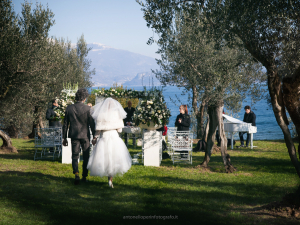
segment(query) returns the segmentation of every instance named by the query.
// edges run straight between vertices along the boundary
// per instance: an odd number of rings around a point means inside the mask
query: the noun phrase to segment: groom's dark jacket
[[[63,139],[65,139],[68,137],[72,139],[90,139],[90,129],[88,128],[91,128],[92,134],[95,135],[95,124],[94,120],[91,116],[90,111],[91,107],[81,102],[76,102],[75,104],[69,105],[66,109],[63,127]],[[68,128],[69,130],[68,134],[67,135]]]

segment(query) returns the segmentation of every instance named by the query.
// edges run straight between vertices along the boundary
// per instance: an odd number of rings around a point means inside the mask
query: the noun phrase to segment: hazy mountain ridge
[[[142,85],[142,80],[150,77],[152,85],[152,76],[155,83],[159,82],[151,72],[151,69],[157,69],[159,68],[154,58],[135,53],[130,52],[125,50],[116,49],[102,44],[96,43],[88,44],[88,47],[93,49],[88,53],[88,58],[92,61],[91,68],[95,68],[97,74],[91,78],[94,83],[94,86],[112,86],[113,83],[128,85]],[[149,83],[149,80],[144,85]]]
[[[141,72],[143,73],[139,73],[131,80],[123,83],[124,86],[160,86],[161,84],[160,82],[155,76],[152,72]]]

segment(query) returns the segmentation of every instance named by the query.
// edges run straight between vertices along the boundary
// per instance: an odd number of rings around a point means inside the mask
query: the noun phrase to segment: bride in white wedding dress
[[[91,110],[91,114],[95,121],[96,125],[96,132],[95,136],[93,140],[93,144],[97,143],[96,144],[92,153],[89,160],[87,167],[90,172],[90,176],[108,176],[109,187],[113,188],[112,180],[114,176],[123,174],[127,172],[130,168],[132,164],[132,160],[127,148],[124,142],[119,136],[118,132],[121,132],[124,126],[123,119],[126,118],[126,113],[123,108],[119,102],[111,98],[107,98],[101,103],[96,104]]]

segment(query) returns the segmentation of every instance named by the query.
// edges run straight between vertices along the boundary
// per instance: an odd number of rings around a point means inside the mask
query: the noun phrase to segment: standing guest
[[[75,96],[76,103],[68,106],[66,109],[63,128],[63,145],[68,146],[67,137],[71,138],[72,152],[72,160],[73,174],[75,174],[75,185],[79,184],[80,180],[78,166],[78,162],[80,151],[80,145],[83,152],[83,166],[82,181],[86,183],[86,178],[88,174],[87,164],[89,159],[90,139],[90,128],[94,137],[95,135],[95,124],[94,120],[91,116],[90,111],[90,106],[84,104],[88,95],[88,91],[85,89],[78,89]]]
[[[190,120],[190,115],[189,117],[188,112],[187,105],[182,105],[179,107],[179,111],[180,113],[177,117],[175,123],[176,128],[177,126],[177,131],[189,131],[191,121]],[[181,158],[189,157],[188,156],[188,151],[180,151]],[[180,136],[179,134],[178,136]]]
[[[188,112],[187,105],[182,105],[179,107],[179,111],[180,113],[177,117],[175,123],[176,128],[177,126],[177,131],[189,131],[191,121],[190,120],[190,115],[189,117]]]
[[[132,118],[135,111],[135,108],[132,108],[132,102],[129,100],[127,103],[127,107],[124,108],[124,109],[127,114],[126,118],[122,121],[124,121],[124,125],[127,126],[131,126],[132,124]],[[127,135],[128,135],[126,132],[124,136],[125,140],[125,145],[128,146],[127,139]],[[135,137],[134,139],[133,137],[133,145],[135,145]],[[133,136],[134,137],[134,135],[135,134],[132,134]]]
[[[245,106],[245,112],[243,122],[250,123],[253,125],[251,126],[256,126],[256,116],[252,110],[251,112],[251,109],[249,105]],[[249,147],[250,135],[250,134],[246,132],[239,132],[239,138],[240,136],[241,145],[237,147],[239,148],[244,147],[246,146],[244,146],[244,142],[243,135],[246,133],[247,133],[246,147]]]
[[[52,102],[52,107],[47,109],[46,115],[46,119],[49,120],[49,127],[54,127],[52,128],[58,127],[62,127],[62,125],[60,121],[59,121],[57,116],[55,112],[54,111],[55,108],[58,107],[58,103],[56,99],[53,99]]]
[[[127,107],[124,108],[124,109],[127,114],[126,118],[124,120],[124,125],[126,126],[130,126],[132,122],[132,118],[135,111],[135,108],[132,108],[132,102],[129,100],[127,103]]]

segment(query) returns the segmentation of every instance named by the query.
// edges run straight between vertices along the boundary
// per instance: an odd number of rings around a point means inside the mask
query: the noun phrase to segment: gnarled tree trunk
[[[209,130],[209,123],[210,121],[208,116],[207,121],[204,132],[202,140],[203,140],[207,143],[208,134]]]
[[[300,96],[300,90],[299,92],[300,84],[300,66],[296,71],[293,75],[294,76],[286,77],[283,80],[283,96],[284,104],[287,109],[292,120],[296,128],[296,129],[298,136],[298,142],[300,138],[300,100],[299,102]],[[300,160],[300,149],[298,144],[298,157]]]
[[[220,147],[221,149],[221,153],[223,161],[225,167],[225,171],[228,173],[232,173],[232,172],[236,171],[236,169],[231,163],[230,156],[227,152],[227,140],[224,128],[223,117],[223,106],[219,108],[218,109],[218,118],[219,127],[218,125],[221,145]]]
[[[283,99],[283,91],[281,85],[281,81],[277,71],[275,65],[270,65],[272,66],[266,67],[268,76],[268,87],[270,95],[274,113],[278,124],[283,132],[286,145],[287,146],[290,158],[294,166],[299,177],[300,177],[300,164],[297,158],[296,149],[289,130],[288,125],[289,123],[286,115],[284,102]],[[287,89],[287,84],[286,87]],[[291,107],[292,108],[295,106]]]
[[[203,137],[204,131],[204,115],[206,104],[203,100],[201,103],[200,109],[196,115],[197,123],[197,139],[201,139]]]
[[[42,128],[44,127],[43,124],[42,120],[41,111],[40,107],[35,107],[35,112],[34,112],[37,117],[33,122],[32,132],[28,135],[28,138],[34,138],[35,136],[35,128]]]
[[[14,147],[13,147],[10,137],[4,133],[4,132],[0,130],[0,137],[2,138],[3,142],[2,147],[1,145],[0,149],[7,152],[11,152],[18,153],[17,149]]]
[[[209,121],[208,119],[209,127],[207,141],[207,148],[205,154],[204,160],[201,165],[205,167],[207,167],[208,164],[210,160],[211,154],[213,150],[215,138],[216,130],[217,127],[219,127],[219,130],[221,142],[221,153],[226,172],[230,173],[236,170],[232,165],[230,161],[230,157],[227,153],[227,141],[224,129],[223,118],[222,116],[223,112],[223,103],[221,103],[217,106],[209,106],[208,109]]]
[[[200,109],[198,109],[198,104],[197,106],[198,98],[198,94],[196,86],[192,86],[193,97],[192,98],[192,106],[196,117],[197,123],[197,128],[196,126],[197,134],[197,139],[201,139],[203,137],[204,131],[204,113],[206,104],[205,100],[202,101],[200,107]]]

